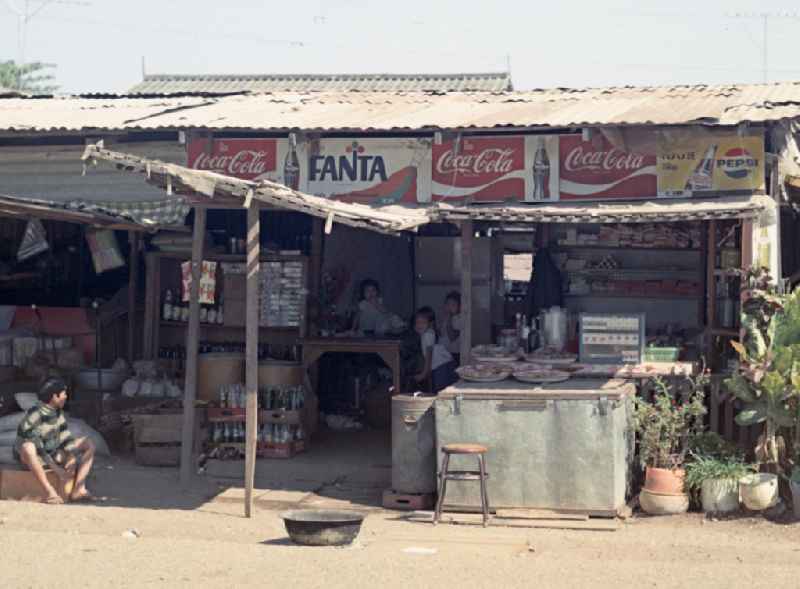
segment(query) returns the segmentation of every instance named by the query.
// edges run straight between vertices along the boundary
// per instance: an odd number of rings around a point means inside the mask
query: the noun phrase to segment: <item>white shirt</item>
[[[439,340],[440,344],[445,347],[446,350],[452,354],[460,354],[460,336],[452,340],[450,340],[446,325],[441,331],[442,332]],[[450,317],[452,328],[460,333],[463,325],[461,314]]]
[[[423,355],[427,356],[428,351],[432,348],[432,357],[431,370],[434,370],[447,363],[453,360],[453,358],[449,351],[440,343],[436,343],[436,336],[433,330],[429,329],[421,336],[421,344]]]
[[[387,331],[389,315],[380,311],[375,305],[363,299],[359,304],[358,327],[362,333],[369,331],[373,332],[377,335],[382,335]]]

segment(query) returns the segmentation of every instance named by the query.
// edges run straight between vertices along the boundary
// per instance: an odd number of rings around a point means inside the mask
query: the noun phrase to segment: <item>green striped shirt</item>
[[[38,456],[44,458],[48,455],[51,459],[59,451],[71,452],[76,441],[68,429],[66,418],[63,411],[59,409],[55,409],[44,403],[40,402],[28,410],[18,427],[15,448],[17,452],[23,443],[31,442],[36,446]]]

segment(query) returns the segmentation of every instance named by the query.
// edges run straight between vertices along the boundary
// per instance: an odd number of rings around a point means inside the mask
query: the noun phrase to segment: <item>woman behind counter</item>
[[[359,289],[360,298],[358,306],[358,311],[354,320],[352,331],[355,334],[368,336],[383,335],[389,330],[392,314],[384,307],[379,284],[374,279],[366,279],[361,282]]]

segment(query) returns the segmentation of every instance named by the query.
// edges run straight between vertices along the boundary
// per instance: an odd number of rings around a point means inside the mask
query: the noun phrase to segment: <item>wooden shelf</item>
[[[619,250],[624,251],[646,251],[675,252],[679,252],[700,253],[701,250],[697,248],[674,248],[630,246],[610,246],[588,245],[571,245],[563,244],[550,247],[551,251],[568,250],[611,250],[615,251]]]
[[[707,330],[712,336],[729,337],[733,337],[738,338],[741,332],[737,329],[730,328],[726,328],[712,327]]]
[[[699,294],[695,295],[666,295],[656,294],[648,295],[644,294],[640,295],[626,294],[612,294],[591,293],[587,294],[564,294],[564,298],[587,298],[610,299],[642,299],[677,300],[696,301],[703,296]]]
[[[242,254],[229,254],[209,252],[203,255],[203,259],[209,261],[244,263],[246,262],[246,255]],[[301,261],[307,259],[308,256],[301,254],[262,253],[259,259],[261,261]],[[148,255],[164,259],[176,259],[184,261],[191,261],[191,252],[173,252],[151,251]]]
[[[209,328],[213,330],[243,331],[246,326],[234,326],[219,324],[200,323],[200,329]],[[259,330],[294,332],[299,332],[299,326],[260,326]],[[181,328],[188,328],[188,322],[165,321],[161,321],[160,325],[164,327]]]

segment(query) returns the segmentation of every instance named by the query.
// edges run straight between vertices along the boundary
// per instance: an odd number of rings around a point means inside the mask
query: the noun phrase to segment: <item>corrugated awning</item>
[[[768,195],[749,195],[737,196],[681,199],[656,199],[636,202],[586,203],[572,203],[456,206],[440,205],[436,211],[437,218],[449,221],[473,220],[480,221],[539,223],[635,223],[714,220],[719,219],[752,218],[775,203]]]
[[[430,210],[425,207],[391,205],[374,207],[355,203],[345,203],[296,191],[283,185],[265,180],[249,181],[206,171],[195,170],[182,166],[108,150],[100,144],[87,146],[83,156],[84,162],[95,161],[108,162],[125,171],[145,174],[147,181],[163,188],[170,194],[187,194],[187,200],[198,199],[197,204],[247,207],[252,198],[277,207],[304,213],[325,219],[330,223],[336,222],[355,227],[391,234],[412,230],[431,221]]]

